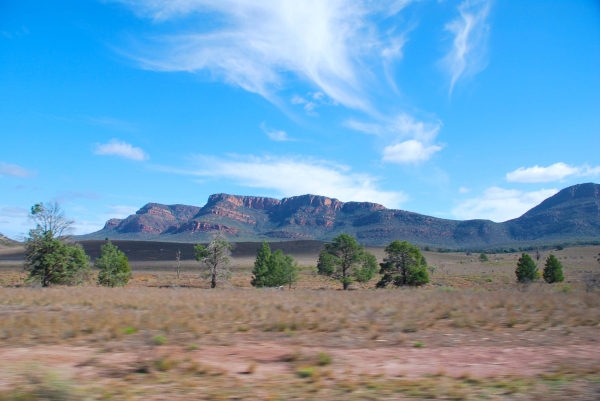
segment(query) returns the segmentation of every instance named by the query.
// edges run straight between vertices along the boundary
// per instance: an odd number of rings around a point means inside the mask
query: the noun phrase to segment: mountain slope
[[[2,246],[11,247],[20,245],[20,243],[7,237],[0,233],[0,246]]]
[[[113,219],[108,221],[103,229],[95,233],[77,237],[77,239],[130,239],[187,242],[206,242],[215,231],[223,232],[231,241],[290,240],[316,240],[327,241],[342,232],[354,235],[360,242],[370,245],[384,245],[395,239],[407,240],[416,244],[456,248],[487,248],[529,243],[539,243],[564,240],[592,240],[600,238],[600,185],[589,183],[566,188],[518,218],[502,223],[497,223],[487,220],[460,221],[437,218],[401,210],[388,209],[381,205],[367,202],[344,202],[323,196],[305,195],[281,199],[220,194],[211,195],[204,207],[176,205],[147,204],[134,214],[123,220]]]

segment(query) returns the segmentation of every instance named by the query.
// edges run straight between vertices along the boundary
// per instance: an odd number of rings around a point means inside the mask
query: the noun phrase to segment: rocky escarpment
[[[481,248],[527,242],[539,242],[561,239],[600,239],[600,185],[589,183],[567,188],[543,202],[520,217],[504,223],[497,223],[487,220],[475,220],[461,221],[442,219],[402,210],[388,209],[379,204],[367,202],[343,202],[334,198],[309,194],[281,199],[223,194],[212,194],[204,207],[180,205],[147,204],[134,214],[122,220],[112,219],[107,222],[103,230],[78,238],[83,239],[109,238],[164,240],[198,242],[208,240],[213,233],[220,232],[225,234],[233,241],[257,241],[268,238],[285,240],[304,239],[329,240],[341,232],[352,234],[366,244],[375,245],[384,245],[395,239],[404,239],[414,243],[455,248]]]

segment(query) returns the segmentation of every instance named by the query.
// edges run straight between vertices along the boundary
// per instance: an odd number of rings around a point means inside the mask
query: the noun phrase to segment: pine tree
[[[127,256],[114,245],[109,240],[106,244],[102,245],[100,252],[100,256],[94,263],[95,267],[99,269],[100,271],[98,275],[98,284],[110,287],[121,286],[125,286],[131,277],[131,266],[129,265]]]
[[[537,278],[537,266],[533,260],[528,254],[522,253],[522,255],[519,259],[517,263],[517,267],[515,273],[517,277],[517,281],[521,283],[532,282]]]
[[[355,238],[347,234],[342,233],[337,236],[329,243],[325,244],[323,251],[320,254],[317,266],[319,274],[326,275],[339,280],[343,285],[344,290],[348,289],[350,284],[355,281],[365,282],[371,279],[376,270],[377,266],[375,257],[367,251],[358,242]]]
[[[397,286],[409,285],[412,286],[419,286],[429,282],[429,275],[427,269],[427,263],[419,248],[406,241],[395,240],[385,248],[386,256],[380,266],[380,272],[383,276],[376,286],[378,288],[384,288],[391,282]]]
[[[256,259],[254,263],[254,267],[252,273],[253,275],[251,283],[254,287],[269,287],[269,263],[271,256],[271,250],[269,244],[265,241],[263,241],[260,248],[258,250]]]
[[[544,280],[548,283],[562,282],[564,281],[564,277],[562,269],[562,264],[555,256],[551,254],[546,260],[545,266],[543,272],[543,276]]]

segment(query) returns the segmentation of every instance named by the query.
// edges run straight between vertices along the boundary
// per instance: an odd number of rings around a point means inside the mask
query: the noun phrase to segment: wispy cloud
[[[487,43],[490,29],[487,19],[491,5],[491,0],[467,0],[462,2],[458,8],[460,16],[446,25],[445,29],[451,32],[454,36],[453,45],[450,51],[442,61],[443,66],[446,68],[451,76],[450,93],[451,94],[456,83],[462,76],[471,76],[484,69],[487,64],[486,56],[487,50]]]
[[[264,122],[260,124],[260,127],[271,140],[276,141],[294,141],[294,139],[290,138],[285,131],[281,130],[278,130],[268,127],[265,122]]]
[[[95,125],[99,125],[113,130],[129,132],[133,132],[138,130],[138,125],[130,122],[110,117],[89,117],[89,122]]]
[[[417,163],[425,161],[430,159],[434,153],[440,151],[443,147],[436,145],[426,146],[421,142],[417,140],[408,140],[406,141],[385,147],[383,151],[383,161],[402,164]]]
[[[536,183],[560,181],[570,176],[576,176],[580,177],[587,176],[595,176],[600,175],[600,166],[592,167],[587,165],[579,166],[571,166],[561,162],[546,167],[542,167],[537,165],[527,168],[521,167],[516,170],[506,174],[506,180],[510,182],[531,183]]]
[[[104,144],[96,144],[95,147],[94,153],[98,155],[111,155],[120,157],[136,161],[143,161],[149,159],[149,157],[141,148],[135,147],[130,144],[116,139],[111,139],[108,143]]]
[[[20,166],[15,164],[11,164],[3,162],[0,162],[0,176],[6,176],[22,178],[26,178],[35,175],[35,171],[28,170]]]
[[[321,160],[301,158],[239,156],[231,156],[227,158],[222,158],[200,155],[195,158],[198,167],[189,169],[179,169],[161,166],[154,167],[162,171],[225,180],[229,180],[238,185],[253,188],[272,190],[285,197],[306,194],[322,195],[337,198],[343,201],[369,201],[379,203],[389,207],[398,207],[407,200],[407,196],[401,191],[386,191],[379,189],[378,178],[368,174],[353,173],[349,167]]]
[[[456,218],[463,219],[487,219],[498,222],[502,222],[510,219],[517,218],[549,197],[557,193],[558,189],[542,189],[538,191],[526,192],[495,187],[491,187],[484,191],[483,195],[479,197],[468,199],[459,203],[456,207],[452,209],[452,213]]]
[[[366,81],[374,61],[378,59],[380,65],[391,58],[400,56],[404,39],[390,30],[381,33],[374,19],[388,18],[400,12],[410,1],[384,0],[379,1],[309,0],[304,1],[288,0],[273,1],[255,0],[156,0],[152,1],[132,0],[114,0],[129,5],[138,15],[151,18],[158,22],[180,18],[201,18],[210,13],[218,15],[222,24],[211,29],[202,23],[195,32],[170,36],[153,43],[145,53],[139,52],[136,58],[144,68],[166,71],[210,71],[213,76],[278,103],[277,92],[283,88],[289,73],[304,80],[332,99],[350,108],[366,111],[372,109],[367,97],[369,85]]]
[[[430,122],[426,122],[417,120],[407,113],[401,113],[393,118],[385,119],[383,123],[378,122],[374,123],[366,123],[358,121],[352,119],[345,122],[346,126],[352,129],[366,133],[376,135],[391,143],[383,149],[382,161],[402,164],[415,163],[419,163],[430,159],[434,154],[442,149],[442,145],[434,143],[441,126],[440,121]]]

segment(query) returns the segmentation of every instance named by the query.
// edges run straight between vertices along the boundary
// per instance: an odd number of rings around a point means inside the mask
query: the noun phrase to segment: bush
[[[30,236],[26,241],[25,269],[29,274],[27,280],[40,282],[43,287],[47,287],[53,284],[74,285],[79,284],[86,278],[90,271],[88,263],[89,259],[80,245],[70,245],[53,236],[52,231],[44,231],[37,229],[30,231]]]
[[[482,262],[488,262],[489,260],[486,254],[482,252],[479,256],[479,261]]]
[[[298,270],[297,262],[289,255],[284,255],[282,251],[278,250],[272,253],[267,241],[264,241],[258,251],[254,266],[251,284],[256,287],[274,287],[286,285],[290,286],[298,280]]]
[[[105,244],[101,246],[99,258],[94,262],[95,267],[100,270],[98,277],[98,284],[110,287],[125,286],[131,277],[131,267],[125,254],[109,241]]]
[[[548,283],[564,282],[564,277],[562,269],[562,264],[555,256],[551,254],[546,260],[545,266],[543,272],[543,279]]]

